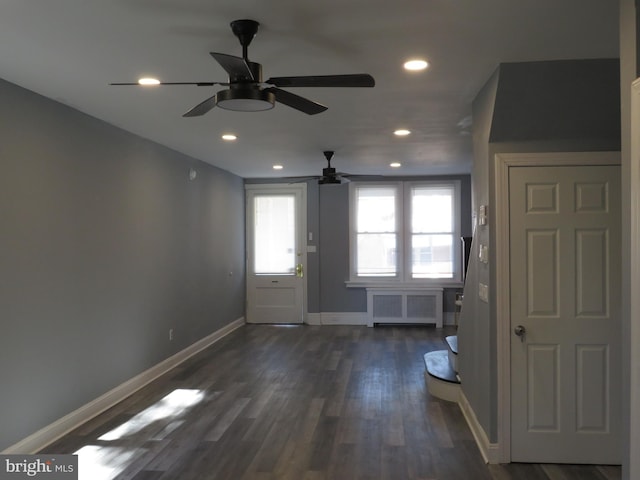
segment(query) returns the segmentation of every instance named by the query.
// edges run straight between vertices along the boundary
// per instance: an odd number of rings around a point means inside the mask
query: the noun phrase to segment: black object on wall
[[[464,236],[460,238],[462,243],[463,267],[463,283],[466,277],[468,266],[470,255],[472,241],[472,237]]]

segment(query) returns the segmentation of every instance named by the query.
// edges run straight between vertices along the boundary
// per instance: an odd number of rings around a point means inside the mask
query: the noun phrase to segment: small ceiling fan
[[[322,175],[318,176],[292,177],[287,177],[294,181],[290,183],[297,183],[315,179],[317,179],[319,185],[328,184],[339,184],[351,182],[350,178],[380,178],[380,176],[364,175],[355,175],[341,172],[337,172],[335,168],[331,166],[331,161],[334,155],[334,151],[324,151],[323,153],[327,161],[327,167],[322,169]]]
[[[230,23],[232,31],[238,38],[243,49],[242,58],[222,53],[210,52],[211,56],[217,61],[228,74],[228,82],[160,82],[159,85],[185,85],[208,86],[220,85],[228,88],[219,91],[185,113],[182,117],[192,117],[204,115],[216,106],[224,109],[238,111],[256,111],[269,110],[278,102],[310,115],[317,114],[327,110],[326,106],[284,90],[278,87],[372,87],[376,84],[374,78],[368,74],[272,77],[263,82],[261,64],[248,60],[248,47],[258,30],[259,22],[241,18]],[[110,83],[116,86],[128,85],[139,85],[138,82]]]

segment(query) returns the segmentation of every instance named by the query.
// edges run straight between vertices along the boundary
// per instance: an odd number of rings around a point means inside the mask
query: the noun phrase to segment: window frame
[[[401,277],[403,266],[401,260],[404,256],[403,251],[405,247],[403,239],[402,229],[405,221],[403,217],[402,212],[398,212],[398,206],[401,207],[404,201],[403,196],[402,182],[393,181],[381,182],[351,182],[349,185],[349,224],[350,222],[349,237],[350,281],[361,281],[365,278],[367,283],[382,283],[397,282]],[[357,198],[357,188],[361,186],[365,186],[369,188],[377,188],[382,187],[395,189],[395,201],[396,207],[395,218],[396,240],[396,274],[392,276],[356,276],[357,262],[357,244],[358,238],[356,208]]]
[[[346,283],[350,287],[385,286],[395,287],[404,285],[411,286],[459,286],[462,281],[461,234],[461,181],[456,179],[434,179],[429,180],[353,182],[349,183],[349,279]],[[412,208],[411,195],[414,187],[453,187],[453,276],[449,278],[413,278],[411,273],[412,261],[412,239],[411,222]],[[397,234],[396,275],[380,277],[357,275],[356,271],[357,249],[357,214],[356,205],[358,187],[370,188],[383,187],[394,187],[396,191],[396,229]]]

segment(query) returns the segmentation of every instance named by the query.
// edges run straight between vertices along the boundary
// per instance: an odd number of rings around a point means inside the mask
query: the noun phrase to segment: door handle
[[[514,328],[514,334],[519,337],[520,337],[521,342],[524,342],[524,339],[526,332],[525,326],[519,325]]]
[[[297,277],[302,278],[304,275],[304,269],[302,264],[297,264],[295,268],[295,273]]]

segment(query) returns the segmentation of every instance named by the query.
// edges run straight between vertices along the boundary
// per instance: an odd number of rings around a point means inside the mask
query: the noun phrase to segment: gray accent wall
[[[619,61],[615,59],[596,59],[502,64],[478,94],[473,105],[474,164],[473,169],[473,208],[476,213],[480,205],[489,205],[489,221],[487,226],[475,228],[469,275],[466,284],[458,334],[459,348],[459,365],[462,388],[475,414],[491,442],[497,442],[497,360],[496,356],[497,324],[495,305],[495,268],[497,252],[491,247],[496,234],[495,177],[493,159],[497,153],[620,151],[620,90]],[[488,265],[479,264],[476,246],[481,243],[489,247],[490,260]],[[480,301],[477,294],[479,281],[489,286],[489,303]]]
[[[347,288],[345,283],[349,278],[349,267],[350,263],[349,254],[349,183],[337,185],[324,185],[320,187],[319,215],[320,221],[320,247],[319,256],[320,278],[320,312],[366,312],[367,308],[366,289],[360,289]]]
[[[478,419],[488,436],[495,433],[496,422],[492,421],[496,411],[492,406],[496,400],[496,375],[495,322],[492,322],[491,305],[480,300],[478,296],[478,284],[491,285],[491,270],[489,265],[478,261],[478,244],[490,245],[490,235],[489,226],[476,226],[474,230],[468,270],[464,290],[464,296],[458,327],[459,373],[463,390]],[[480,205],[491,205],[489,186],[489,138],[500,71],[496,71],[477,96],[473,104],[473,133],[474,161],[472,173],[473,211],[477,213]]]
[[[0,452],[8,447],[231,322],[244,316],[245,277],[244,268],[244,190],[241,178],[131,134],[0,79]],[[189,169],[197,171],[196,180],[189,180]],[[174,340],[169,342],[169,329],[174,329]]]

